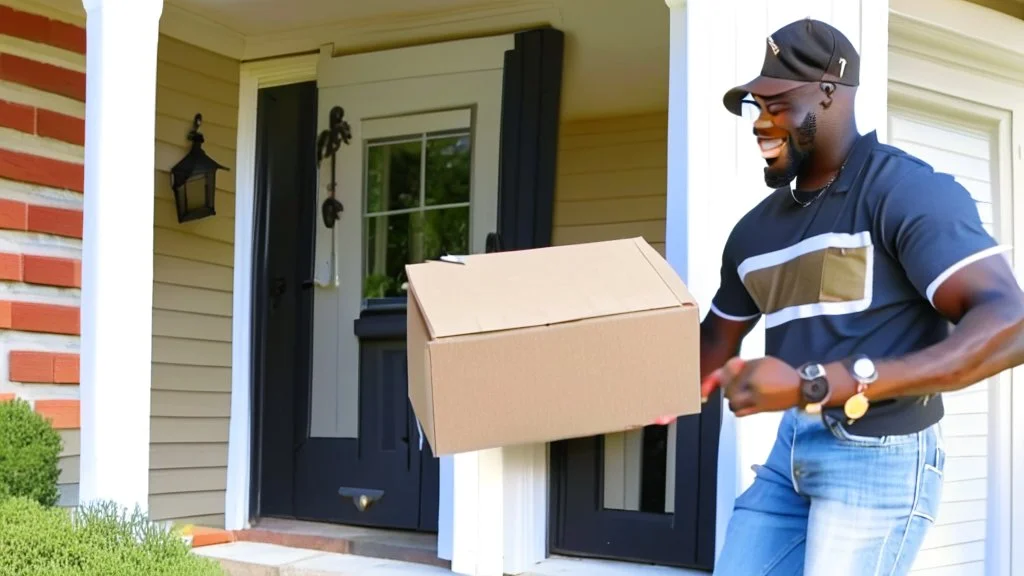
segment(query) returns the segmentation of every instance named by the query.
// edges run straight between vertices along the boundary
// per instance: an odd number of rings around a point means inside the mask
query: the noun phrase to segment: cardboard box
[[[465,256],[449,261],[433,261],[406,267],[409,288],[408,327],[409,398],[435,456],[517,444],[544,442],[608,433],[648,425],[660,416],[699,413],[699,316],[695,300],[667,262],[642,238]]]

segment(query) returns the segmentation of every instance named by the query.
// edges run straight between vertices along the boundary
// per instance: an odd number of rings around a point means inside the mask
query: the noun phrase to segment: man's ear
[[[821,104],[823,108],[827,109],[833,104],[833,96],[836,91],[836,85],[831,82],[823,82],[819,85],[821,90],[825,95],[825,99],[822,100]]]

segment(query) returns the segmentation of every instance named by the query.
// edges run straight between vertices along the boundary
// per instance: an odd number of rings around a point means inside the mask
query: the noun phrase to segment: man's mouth
[[[782,154],[783,148],[786,142],[784,139],[769,139],[771,140],[759,139],[759,144],[763,158],[768,159],[773,159],[778,157]]]

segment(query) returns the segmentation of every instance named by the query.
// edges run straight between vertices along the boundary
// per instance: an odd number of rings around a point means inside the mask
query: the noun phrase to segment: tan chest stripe
[[[869,247],[851,248],[835,248],[831,247],[802,254],[780,264],[748,272],[743,281],[752,298],[765,315],[790,307],[829,302],[851,302],[863,299],[866,292],[867,264]]]

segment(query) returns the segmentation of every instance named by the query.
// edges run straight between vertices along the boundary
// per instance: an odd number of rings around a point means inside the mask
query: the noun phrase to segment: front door
[[[339,57],[322,54],[318,71],[318,139],[319,175],[316,217],[307,224],[317,230],[312,276],[312,367],[309,391],[295,394],[302,407],[295,457],[294,516],[306,519],[393,528],[437,530],[439,461],[431,453],[408,402],[405,339],[405,265],[443,256],[484,251],[487,235],[497,227],[498,148],[502,83],[501,67],[441,75],[426,75],[408,61],[423,58],[427,67],[437,48],[400,49],[408,74],[393,62],[395,52]],[[331,141],[338,145],[335,155],[331,156]]]

